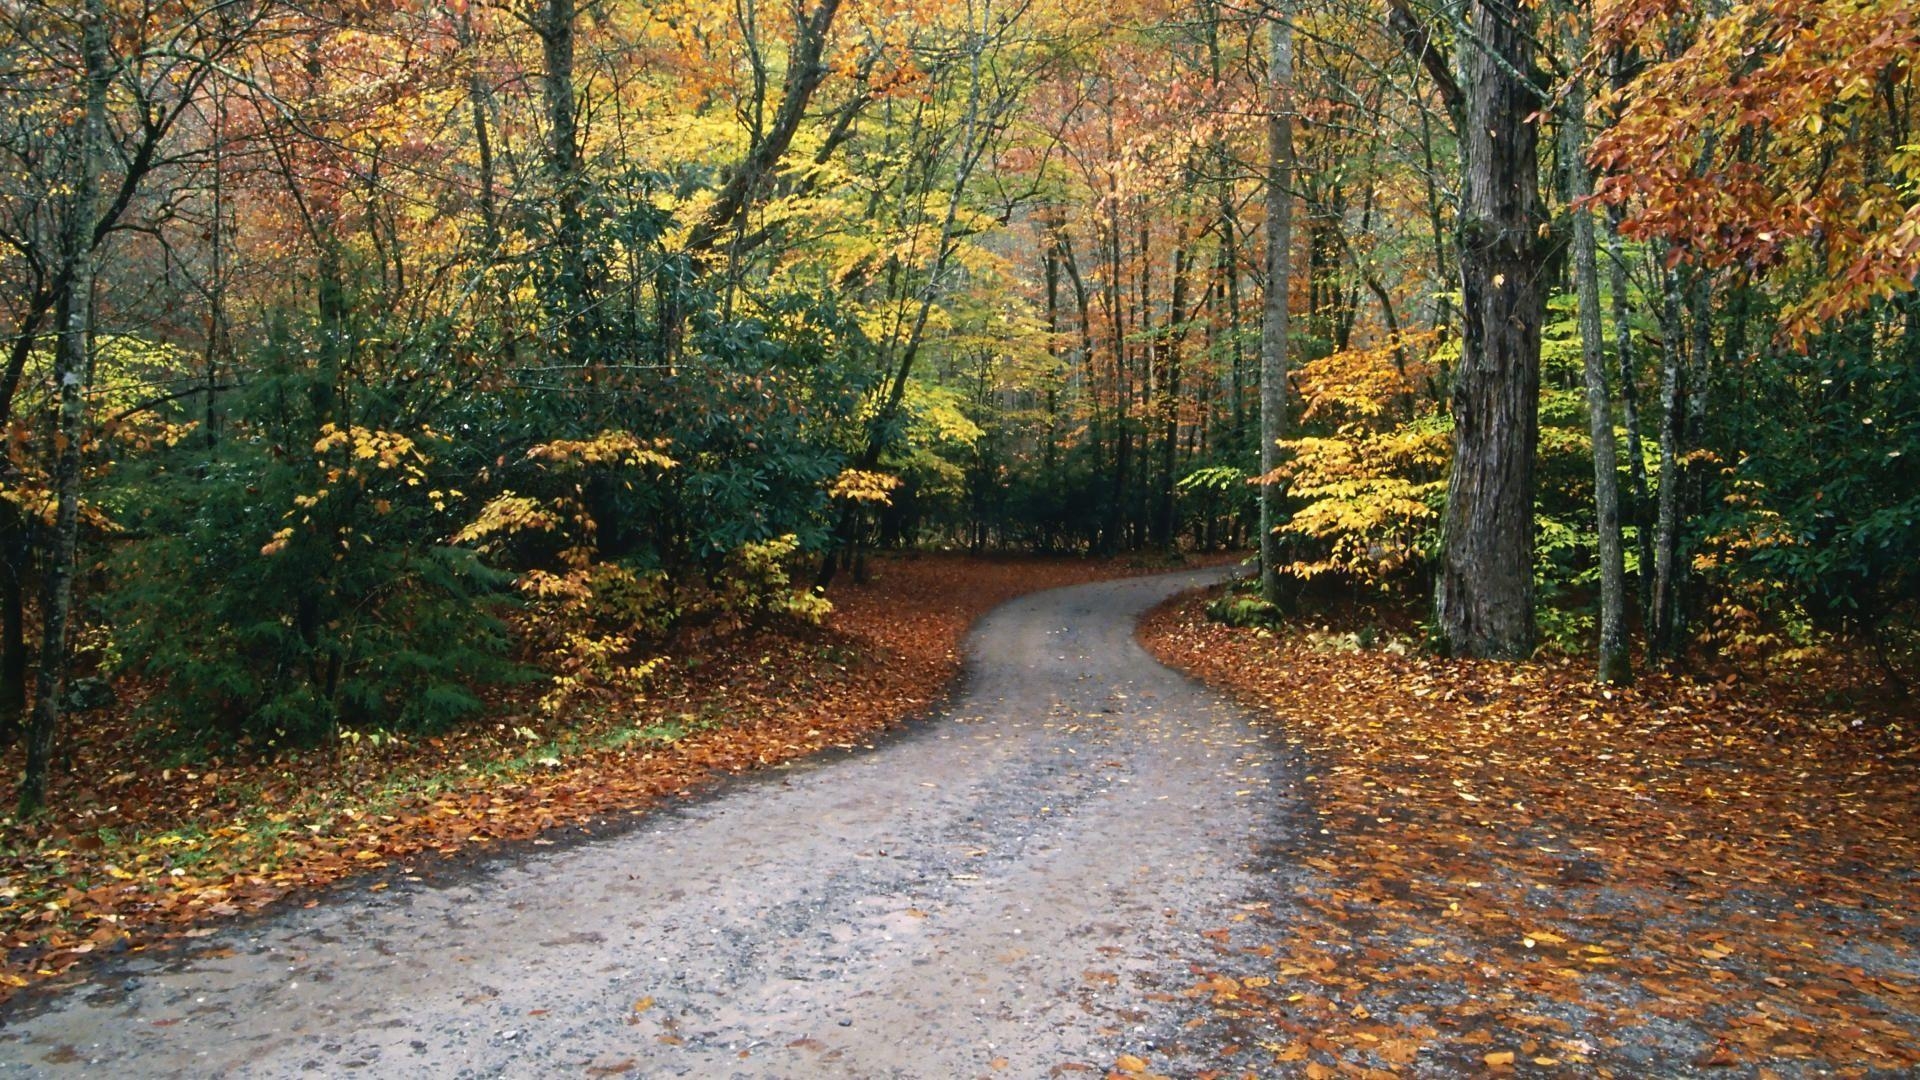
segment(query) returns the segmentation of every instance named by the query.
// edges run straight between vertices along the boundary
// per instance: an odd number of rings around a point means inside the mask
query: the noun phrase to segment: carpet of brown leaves
[[[851,748],[927,709],[961,668],[960,643],[972,621],[1006,599],[1039,589],[1162,569],[1134,561],[924,556],[876,559],[870,585],[843,575],[830,594],[836,608],[824,627],[773,628],[680,646],[641,700],[601,700],[563,722],[540,719],[532,706],[537,687],[497,701],[487,718],[431,739],[349,739],[315,750],[190,759],[192,764],[166,766],[153,752],[153,733],[128,710],[83,718],[67,735],[68,762],[53,791],[57,812],[31,824],[0,822],[0,1001],[23,986],[61,976],[86,958],[207,932],[206,921],[260,910],[293,894],[371,871],[409,872],[415,862],[513,840],[533,840],[546,829],[595,823],[701,787],[712,780],[833,747]],[[2,763],[17,775],[18,750]]]
[[[1582,661],[1506,664],[1436,660],[1404,646],[1362,648],[1351,634],[1232,629],[1206,621],[1197,596],[1164,606],[1143,624],[1142,639],[1161,658],[1235,694],[1283,728],[1300,753],[1307,780],[1298,838],[1271,852],[1274,892],[1258,930],[1198,962],[1191,996],[1210,1002],[1235,1075],[1480,1074],[1488,1070],[1590,1075],[1914,1075],[1920,1067],[1920,766],[1912,733],[1787,704],[1766,689],[1655,676],[1625,690],[1602,691]]]

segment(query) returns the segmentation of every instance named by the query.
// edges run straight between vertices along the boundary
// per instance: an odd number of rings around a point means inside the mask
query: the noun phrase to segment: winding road
[[[1284,743],[1229,704],[1150,659],[1132,639],[1136,617],[1165,597],[1224,576],[1218,568],[1053,590],[1003,605],[974,629],[965,683],[943,711],[870,748],[770,770],[604,835],[393,882],[385,891],[350,884],[308,907],[225,928],[172,954],[128,956],[98,969],[89,985],[16,1008],[0,1027],[0,1076],[56,1072],[130,1076],[365,1076],[1020,1077],[1094,1075],[1128,1052],[1200,1065],[1207,1048],[1182,1027],[1192,1016],[1190,958],[1217,952],[1238,911],[1260,899],[1258,849],[1291,822],[1298,796]]]

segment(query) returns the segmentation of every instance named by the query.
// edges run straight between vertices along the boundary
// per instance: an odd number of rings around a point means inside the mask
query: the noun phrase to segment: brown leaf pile
[[[61,975],[89,955],[142,947],[161,938],[199,935],[206,920],[257,911],[293,894],[371,870],[411,871],[416,861],[629,813],[712,780],[833,747],[851,748],[929,708],[960,668],[960,643],[971,622],[999,603],[1024,592],[1156,569],[1129,561],[927,556],[875,560],[871,585],[843,578],[829,594],[836,607],[825,627],[785,627],[684,645],[640,699],[601,703],[597,714],[544,721],[532,706],[537,687],[496,702],[488,719],[431,739],[346,741],[317,750],[210,759],[191,766],[162,766],[149,750],[148,735],[127,709],[68,732],[69,765],[55,783],[56,814],[28,825],[7,820],[0,833],[0,1001],[20,987]]]
[[[1920,761],[1905,733],[1786,705],[1765,691],[1658,676],[1627,690],[1602,691],[1581,662],[1506,664],[1438,660],[1413,649],[1361,649],[1351,636],[1231,629],[1205,620],[1199,597],[1166,605],[1143,625],[1142,640],[1165,661],[1230,690],[1282,727],[1303,758],[1306,806],[1295,840],[1270,853],[1274,892],[1259,930],[1199,964],[1192,996],[1210,1001],[1236,1069],[1317,1076],[1571,1071],[1581,1074],[1912,1075],[1920,1060]]]

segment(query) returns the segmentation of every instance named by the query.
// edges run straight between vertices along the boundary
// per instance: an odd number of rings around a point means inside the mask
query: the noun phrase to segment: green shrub
[[[1272,603],[1260,598],[1229,594],[1209,602],[1205,610],[1209,618],[1229,626],[1273,629],[1281,623],[1283,615],[1280,609]]]

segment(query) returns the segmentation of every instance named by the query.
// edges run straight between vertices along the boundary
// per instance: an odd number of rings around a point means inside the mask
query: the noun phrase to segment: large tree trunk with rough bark
[[[1271,603],[1280,601],[1278,536],[1281,486],[1267,479],[1280,465],[1279,441],[1286,431],[1289,283],[1291,261],[1293,145],[1293,80],[1294,54],[1289,4],[1281,4],[1270,28],[1269,112],[1268,129],[1266,290],[1261,343],[1260,437],[1260,559],[1262,596]]]
[[[1435,599],[1436,625],[1445,647],[1460,655],[1521,658],[1532,652],[1535,636],[1532,566],[1542,298],[1539,279],[1542,217],[1538,192],[1537,131],[1533,119],[1543,101],[1525,75],[1533,69],[1533,9],[1478,0],[1471,7],[1472,40],[1465,44],[1465,121],[1461,135],[1465,175],[1458,233],[1464,313],[1464,349],[1453,387],[1454,453]]]

